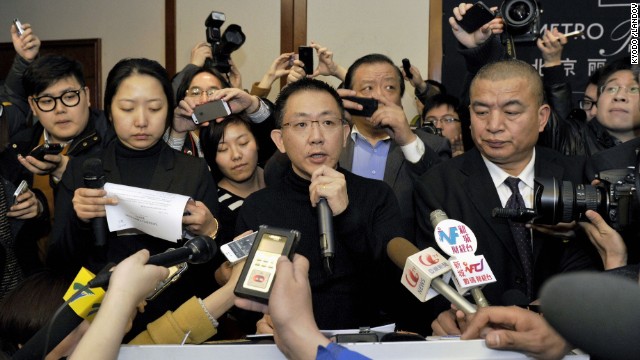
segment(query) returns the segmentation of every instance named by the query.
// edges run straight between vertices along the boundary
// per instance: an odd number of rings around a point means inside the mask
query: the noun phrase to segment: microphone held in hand
[[[335,249],[335,244],[333,226],[333,213],[327,202],[326,198],[320,198],[317,206],[321,253],[325,270],[329,276],[333,274],[333,261]]]
[[[83,162],[82,166],[84,183],[85,187],[92,189],[102,189],[106,181],[101,159],[95,158],[89,158]],[[91,223],[94,234],[96,246],[105,246],[107,237],[108,229],[105,217],[91,219]]]
[[[210,237],[201,235],[187,241],[183,247],[155,255],[150,257],[147,264],[169,267],[185,262],[196,264],[206,263],[214,257],[217,251],[217,247],[215,241]],[[99,274],[87,284],[92,288],[99,287],[103,287],[108,285],[111,272],[108,272]]]
[[[468,301],[454,289],[447,284],[440,276],[452,270],[445,259],[432,248],[428,248],[424,250],[420,251],[412,243],[405,239],[397,237],[391,240],[387,246],[387,253],[392,262],[401,269],[404,269],[401,281],[420,301],[424,302],[438,295],[438,293],[442,295],[461,310],[467,314],[472,314],[476,312],[475,306]],[[430,286],[433,290],[429,290]]]
[[[604,273],[588,272],[580,272],[560,275],[548,281],[541,290],[541,305],[545,318],[557,332],[571,344],[586,352],[595,358],[618,359],[638,359],[640,352],[640,343],[637,338],[640,331],[640,309],[637,304],[640,297],[640,287],[637,282]]]

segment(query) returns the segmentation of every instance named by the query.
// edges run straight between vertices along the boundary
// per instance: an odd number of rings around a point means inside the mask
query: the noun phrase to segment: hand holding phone
[[[255,239],[242,272],[234,290],[234,294],[240,297],[246,298],[267,304],[268,302],[276,271],[276,264],[280,256],[284,255],[292,259],[298,242],[300,238],[300,232],[293,230],[288,230],[261,225]]]
[[[457,21],[460,27],[470,34],[474,32],[495,18],[495,14],[490,10],[490,8],[480,1],[476,2],[473,6],[467,10],[465,14],[461,20]]]
[[[402,58],[402,63],[405,74],[405,75],[408,79],[412,79],[413,78],[413,74],[411,72],[411,64],[409,60],[410,59],[405,58],[403,60]]]
[[[231,110],[227,102],[223,100],[217,100],[196,106],[192,115],[192,119],[194,123],[198,125],[207,122],[223,117],[227,116],[231,114]]]
[[[238,239],[228,243],[220,246],[221,253],[222,252],[232,265],[237,263],[248,256],[252,246],[257,233],[257,230],[251,233]]]
[[[314,48],[306,46],[300,46],[298,50],[298,59],[303,62],[306,75],[312,75],[314,71],[314,67],[313,54]]]
[[[15,26],[18,36],[22,36],[23,35],[25,30],[24,29],[19,19],[15,18],[13,21],[13,23]]]
[[[56,155],[63,151],[64,145],[57,143],[45,143],[38,146],[31,151],[28,155],[33,157],[40,161],[46,161],[44,158],[45,155],[50,154]]]
[[[26,180],[22,180],[18,187],[16,189],[13,195],[13,205],[19,204],[18,197],[21,195],[25,193],[29,190],[28,187]]]
[[[371,117],[375,112],[378,108],[378,101],[373,98],[367,98],[351,96],[345,96],[341,98],[361,104],[364,108],[362,110],[346,109],[352,116],[358,116]]]

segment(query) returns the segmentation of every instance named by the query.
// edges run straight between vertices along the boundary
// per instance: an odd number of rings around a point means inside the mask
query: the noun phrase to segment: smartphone
[[[45,161],[44,156],[48,154],[52,154],[56,155],[63,151],[64,145],[57,143],[45,143],[38,146],[32,150],[29,154],[40,161]]]
[[[402,60],[402,64],[405,74],[408,79],[412,79],[413,77],[413,76],[410,70],[411,66],[409,59],[405,58],[403,59]]]
[[[246,262],[234,291],[235,295],[267,304],[271,290],[275,275],[277,261],[280,256],[285,255],[291,260],[300,238],[300,231],[294,230],[284,229],[261,225],[257,233]]]
[[[26,180],[22,180],[21,182],[15,191],[13,195],[13,205],[15,205],[19,203],[18,198],[20,195],[28,191],[28,185]]]
[[[477,30],[490,21],[495,18],[495,14],[490,10],[490,8],[480,1],[476,2],[473,6],[467,10],[465,14],[461,20],[457,22],[463,30],[464,29],[468,33],[472,33]]]
[[[298,59],[303,62],[306,75],[312,75],[314,70],[313,55],[313,48],[306,46],[300,46],[298,49]]]
[[[15,18],[13,21],[14,26],[15,25],[17,32],[19,36],[22,36],[24,32],[24,29],[19,19]]]
[[[188,263],[184,262],[177,265],[172,266],[168,268],[169,274],[165,279],[159,282],[153,292],[147,296],[146,300],[150,301],[155,299],[159,295],[168,287],[172,284],[180,279],[182,274],[188,269]],[[174,250],[173,248],[169,248],[165,252],[169,251]]]
[[[220,248],[221,251],[229,261],[232,265],[236,263],[247,257],[250,251],[257,233],[257,231],[252,233],[233,241],[223,245]]]
[[[192,115],[192,119],[195,124],[200,124],[230,115],[231,114],[231,110],[227,102],[223,100],[218,100],[210,102],[195,107]]]
[[[341,98],[348,100],[361,104],[364,108],[362,110],[346,109],[350,114],[354,116],[358,116],[371,117],[378,108],[378,102],[376,99],[351,96],[345,96]]]

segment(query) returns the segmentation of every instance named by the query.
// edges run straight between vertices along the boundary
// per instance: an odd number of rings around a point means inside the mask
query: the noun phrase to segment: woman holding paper
[[[116,64],[108,75],[105,94],[105,114],[112,124],[118,138],[107,145],[98,157],[101,161],[106,182],[184,195],[191,198],[184,209],[182,219],[183,228],[194,235],[207,235],[215,238],[218,223],[214,217],[218,209],[215,186],[204,160],[188,156],[173,150],[161,139],[173,116],[173,95],[171,84],[164,68],[156,62],[148,59],[125,59]],[[85,183],[83,165],[87,158],[75,158],[69,164],[58,189],[54,228],[47,261],[53,267],[75,274],[82,265],[95,273],[110,262],[117,263],[141,249],[147,249],[153,255],[182,245],[145,234],[133,229],[108,233],[105,246],[96,245],[92,222],[105,220],[107,206],[115,206],[119,201],[101,189],[90,188]],[[168,310],[177,307],[193,295],[203,297],[214,291],[213,268],[207,264],[190,266],[179,281],[169,287],[153,301],[142,316],[137,317],[132,333],[138,333],[150,319],[155,319]]]

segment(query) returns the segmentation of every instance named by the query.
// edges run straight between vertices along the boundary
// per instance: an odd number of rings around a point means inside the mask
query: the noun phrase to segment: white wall
[[[102,38],[103,87],[109,70],[120,59],[126,57],[148,57],[164,64],[164,0],[0,0],[0,42],[10,42],[9,28],[13,18],[18,17],[24,22],[32,23],[37,34],[43,40]],[[335,59],[346,67],[357,58],[367,53],[378,52],[388,55],[398,64],[407,56],[426,78],[427,69],[428,13],[429,0],[308,0],[308,39],[327,46],[335,52]],[[249,89],[253,81],[258,81],[280,52],[280,0],[178,0],[177,5],[177,66],[178,70],[189,62],[190,51],[194,44],[205,39],[204,19],[213,10],[224,12],[228,18],[222,29],[232,23],[240,25],[247,36],[246,44],[231,55],[242,73],[244,87]],[[407,91],[403,103],[410,119],[416,113],[413,97],[413,88],[407,83]],[[279,88],[277,81],[269,97],[274,99]]]
[[[213,10],[225,13],[226,21],[222,27],[223,32],[230,23],[240,25],[247,38],[243,46],[231,55],[232,59],[242,73],[243,88],[250,89],[253,82],[259,81],[270,66],[273,61],[280,53],[280,0],[219,0],[214,2],[209,0],[179,0],[176,5],[177,19],[177,69],[179,70],[189,63],[191,49],[197,42],[206,41],[204,21]],[[269,97],[274,100],[279,88],[279,80],[274,85]]]
[[[106,1],[88,0],[0,0],[0,42],[11,42],[9,31],[13,18],[18,18],[25,23],[31,23],[37,35],[43,40],[102,38],[102,78],[103,90],[108,72],[123,57],[147,57],[164,64],[164,1],[156,0],[110,0]]]
[[[408,58],[420,71],[424,79],[427,75],[429,0],[399,0],[395,1],[381,0],[308,0],[308,29],[307,38],[330,48],[334,53],[334,59],[346,68],[357,58],[370,53],[381,53],[390,57],[400,67],[402,58]],[[412,86],[407,81],[403,105],[409,120],[417,113]],[[326,79],[336,86],[337,81]]]

